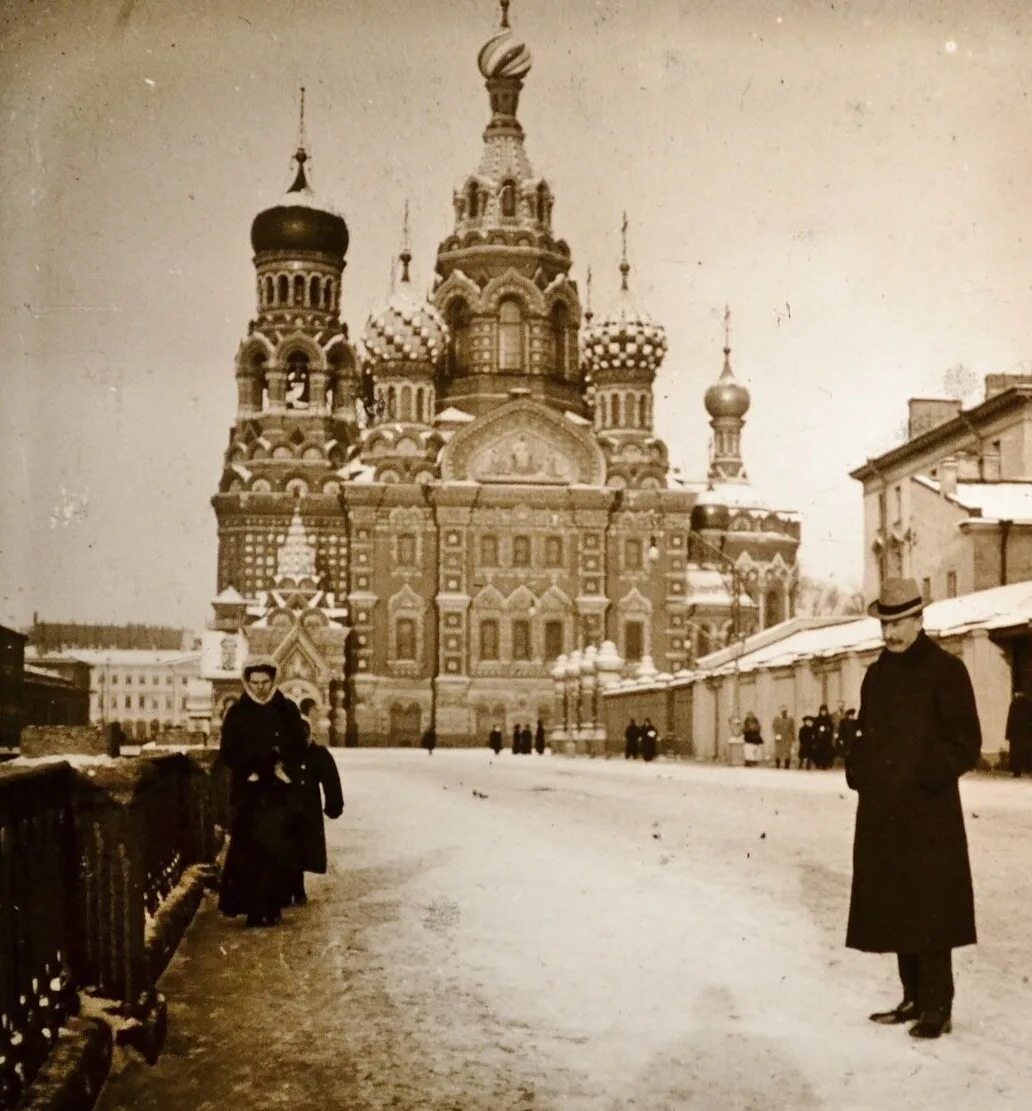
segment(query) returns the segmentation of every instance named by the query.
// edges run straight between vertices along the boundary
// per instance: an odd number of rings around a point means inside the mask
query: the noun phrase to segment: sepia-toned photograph
[[[1032,934],[1032,414],[1032,8],[1023,0],[220,0],[8,0],[0,9],[0,1049],[0,1111],[848,1111],[1032,1107]]]

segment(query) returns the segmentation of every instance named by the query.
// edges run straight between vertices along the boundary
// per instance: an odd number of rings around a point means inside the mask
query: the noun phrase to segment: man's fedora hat
[[[878,599],[871,603],[867,609],[868,614],[884,621],[892,621],[920,613],[926,607],[916,580],[908,578],[887,578],[882,583]]]

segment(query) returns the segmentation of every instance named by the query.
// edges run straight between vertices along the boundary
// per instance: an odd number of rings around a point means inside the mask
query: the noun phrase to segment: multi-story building
[[[134,649],[64,649],[59,653],[40,655],[31,646],[25,650],[27,661],[50,672],[71,675],[84,668],[89,669],[89,722],[97,724],[119,723],[129,739],[146,740],[168,728],[188,728],[187,700],[190,683],[198,677],[200,669],[200,652]]]
[[[868,461],[850,474],[864,485],[864,594],[874,596],[883,577],[904,575],[919,580],[927,597],[946,598],[1032,578],[1032,377],[996,374],[985,377],[985,400],[965,411],[958,400],[914,399],[909,402],[908,438],[903,444]]]
[[[424,300],[412,288],[407,232],[394,292],[353,344],[338,312],[349,233],[344,218],[314,196],[307,178],[308,150],[299,142],[296,178],[282,202],[258,214],[251,227],[258,305],[236,358],[237,411],[214,504],[220,537],[214,630],[229,637],[242,629],[249,650],[274,654],[292,696],[316,700],[315,732],[337,743],[407,743],[432,724],[444,742],[483,741],[492,722],[550,720],[554,694],[550,663],[576,648],[610,639],[629,664],[650,657],[664,672],[681,670],[698,652],[792,614],[800,524],[793,514],[771,511],[747,483],[741,455],[741,433],[750,396],[733,376],[727,342],[723,372],[704,397],[714,432],[709,484],[676,481],[654,427],[654,383],[667,350],[665,332],[632,298],[626,243],[613,307],[595,319],[584,312],[568,245],[555,231],[552,186],[530,166],[516,110],[531,56],[504,18],[478,54],[491,111],[480,161],[452,196],[454,227],[438,248],[433,296]],[[229,671],[213,663],[213,702],[232,697]]]

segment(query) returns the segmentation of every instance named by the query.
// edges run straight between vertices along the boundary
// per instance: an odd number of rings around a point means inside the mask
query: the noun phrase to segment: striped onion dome
[[[500,78],[522,79],[529,72],[532,62],[529,49],[506,25],[486,42],[479,52],[477,61],[480,72],[485,79]]]

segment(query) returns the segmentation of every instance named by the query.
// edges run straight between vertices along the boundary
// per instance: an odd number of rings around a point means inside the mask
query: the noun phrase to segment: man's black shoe
[[[876,1023],[888,1025],[902,1024],[919,1018],[918,1012],[915,1003],[909,1000],[905,1000],[891,1011],[876,1012],[869,1015],[869,1020]]]
[[[936,1011],[923,1013],[918,1021],[910,1028],[909,1033],[911,1037],[926,1039],[938,1038],[945,1033],[950,1033],[952,1028],[950,1016],[943,1012]]]

